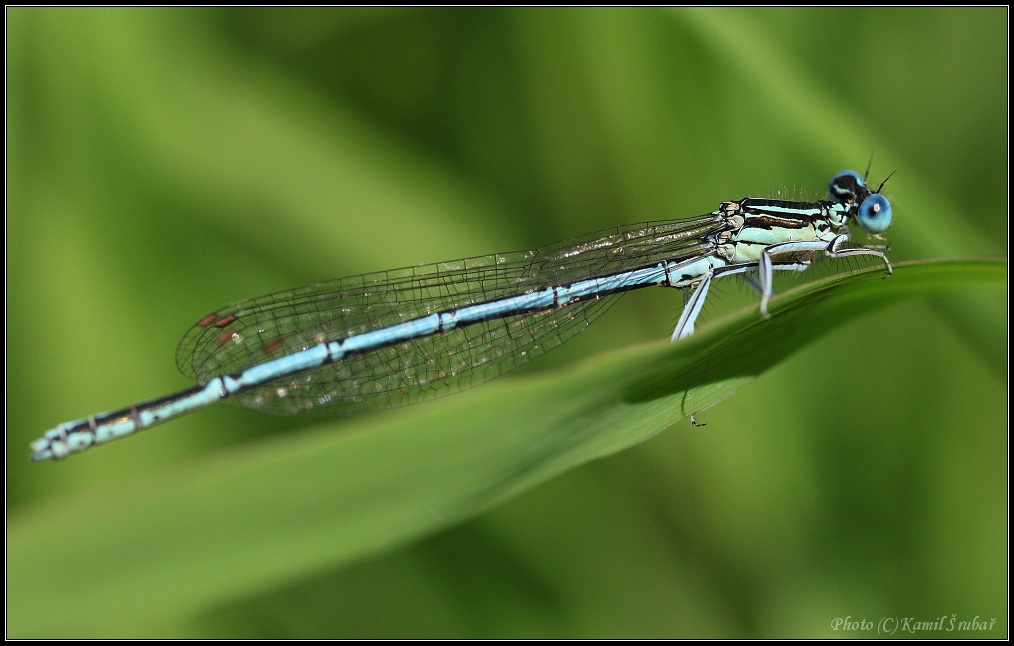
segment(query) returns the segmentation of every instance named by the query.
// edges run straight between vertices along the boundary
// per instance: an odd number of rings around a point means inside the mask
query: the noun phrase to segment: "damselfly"
[[[870,247],[850,246],[850,221],[875,237],[887,229],[891,220],[891,204],[877,191],[870,191],[861,175],[845,170],[829,182],[830,200],[811,203],[751,198],[722,203],[716,211],[699,217],[621,226],[530,251],[497,254],[344,278],[241,301],[201,318],[182,338],[177,353],[177,367],[201,385],[175,394],[57,426],[31,445],[33,460],[59,459],[220,401],[281,414],[343,414],[402,405],[460,390],[504,373],[548,351],[582,330],[623,292],[650,286],[677,288],[689,294],[671,340],[691,335],[713,280],[741,273],[760,295],[760,313],[767,318],[774,271],[804,271],[819,253],[832,258],[861,255],[876,256],[892,271],[885,254]]]

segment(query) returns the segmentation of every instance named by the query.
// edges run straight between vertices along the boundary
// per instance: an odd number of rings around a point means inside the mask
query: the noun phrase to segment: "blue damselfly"
[[[713,213],[688,219],[651,222],[616,227],[530,251],[497,254],[343,278],[241,301],[201,318],[182,338],[177,353],[178,368],[201,384],[176,394],[59,425],[31,444],[33,460],[60,459],[219,401],[283,414],[345,414],[412,403],[463,389],[504,373],[556,347],[589,325],[620,293],[649,286],[677,288],[689,295],[671,339],[675,341],[691,335],[712,281],[726,276],[742,274],[760,295],[760,311],[766,318],[774,271],[804,271],[819,253],[832,258],[861,255],[878,257],[892,271],[885,254],[872,247],[850,246],[850,221],[875,237],[887,229],[891,220],[891,205],[878,191],[870,191],[859,173],[845,170],[829,182],[830,201],[804,202],[749,198],[724,203]]]

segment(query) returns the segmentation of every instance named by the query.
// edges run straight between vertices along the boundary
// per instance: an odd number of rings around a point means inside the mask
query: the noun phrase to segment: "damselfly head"
[[[849,210],[859,226],[868,234],[877,235],[883,232],[889,227],[892,217],[892,210],[889,201],[879,193],[887,179],[872,193],[866,185],[865,178],[854,171],[844,171],[834,176],[829,183],[828,192],[835,201],[853,207]]]

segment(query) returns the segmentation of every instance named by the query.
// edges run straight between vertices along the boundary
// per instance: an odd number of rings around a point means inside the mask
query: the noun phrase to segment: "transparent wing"
[[[613,228],[531,251],[504,253],[343,278],[240,301],[203,318],[182,337],[177,353],[177,366],[185,374],[203,383],[324,342],[367,332],[432,314],[555,286],[700,254],[708,248],[702,237],[725,226],[718,216],[708,215],[693,219],[645,223]],[[583,301],[544,311],[489,320],[354,356],[240,394],[223,401],[275,413],[335,415],[398,406],[454,392],[503,374],[554,348],[582,330],[617,298],[613,296]]]

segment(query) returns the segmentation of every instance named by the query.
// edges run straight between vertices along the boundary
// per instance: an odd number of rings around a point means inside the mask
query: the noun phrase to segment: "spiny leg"
[[[685,291],[685,305],[681,316],[671,337],[672,342],[692,335],[694,331],[694,325],[703,307],[712,280],[725,276],[757,271],[756,263],[743,263],[710,270],[704,274],[696,290],[687,299]],[[770,270],[803,272],[809,265],[809,261],[789,262],[771,262]]]
[[[696,289],[687,299],[684,291],[685,301],[683,311],[671,337],[671,342],[690,336],[694,331],[694,324],[700,312],[707,295],[712,280],[716,273],[713,269],[705,273]]]
[[[754,272],[746,272],[743,276],[744,282],[759,296],[763,296],[763,289],[759,281],[758,276],[754,276]],[[803,271],[811,265],[811,261],[807,260],[803,260],[796,263],[786,263],[785,269],[790,270],[796,270],[793,266],[800,266],[799,271]],[[757,265],[750,265],[756,270],[760,273]]]
[[[761,312],[763,317],[770,318],[767,306],[770,299],[773,295],[773,278],[772,271],[774,264],[773,257],[777,255],[813,252],[823,252],[830,258],[840,258],[850,256],[868,255],[880,258],[886,265],[888,274],[894,273],[891,265],[885,254],[879,251],[864,247],[842,249],[841,246],[850,240],[847,235],[843,234],[835,237],[830,243],[819,241],[812,241],[790,242],[773,245],[766,248],[761,252],[759,264],[759,273],[761,289]]]

